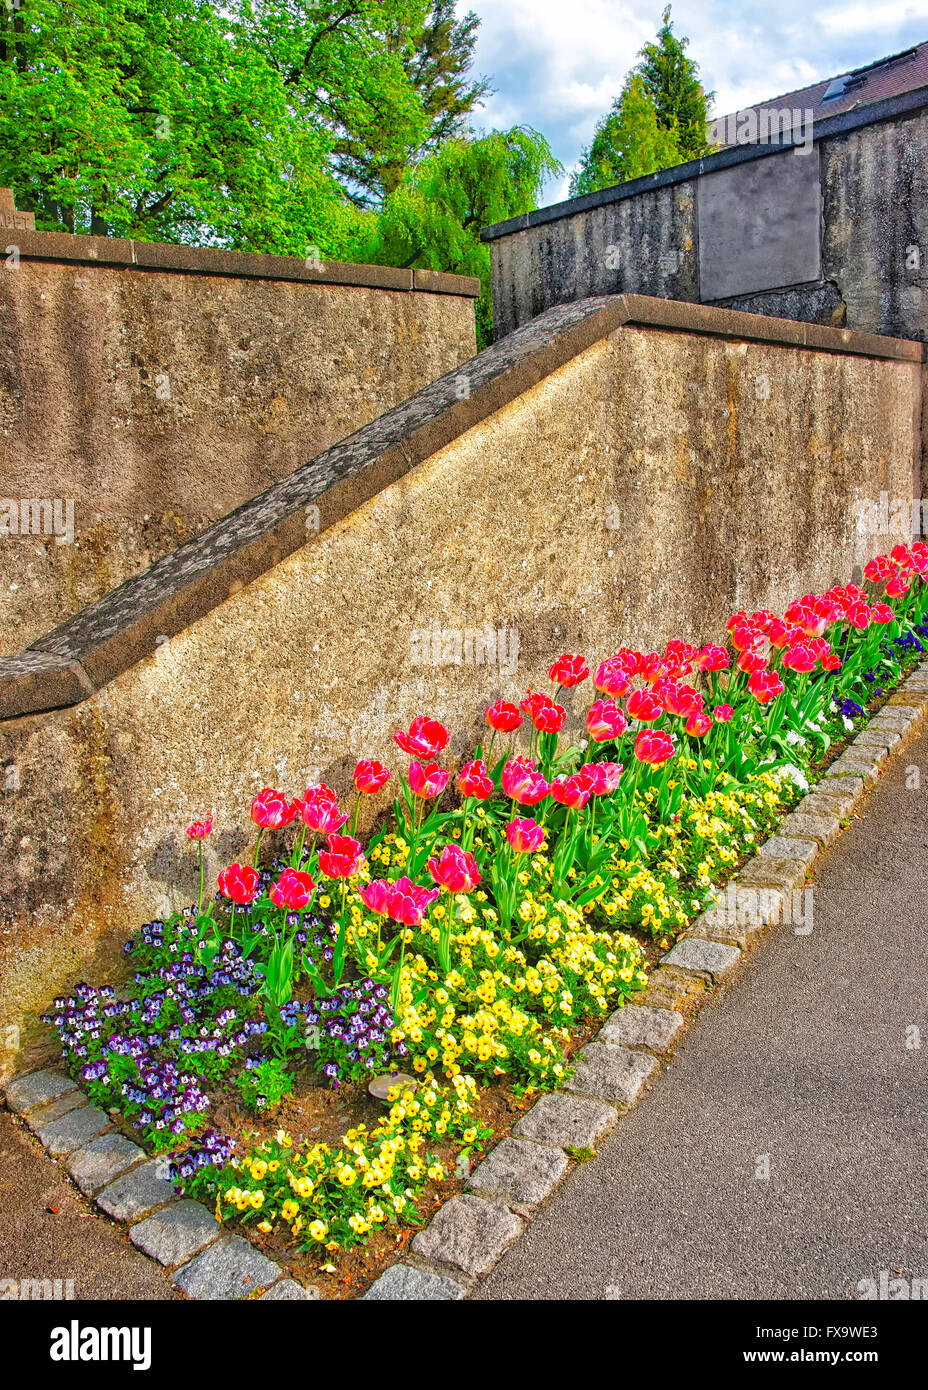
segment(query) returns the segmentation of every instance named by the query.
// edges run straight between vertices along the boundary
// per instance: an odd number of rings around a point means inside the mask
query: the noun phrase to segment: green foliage
[[[242,1098],[247,1105],[258,1111],[273,1111],[278,1107],[284,1098],[292,1092],[294,1084],[294,1074],[285,1071],[283,1062],[276,1058],[261,1059],[256,1065],[246,1068],[237,1079],[237,1086]]]
[[[646,175],[681,162],[675,131],[661,128],[655,106],[639,74],[633,72],[626,80],[622,93],[607,116],[599,123],[592,145],[582,154],[580,167],[571,178],[570,193],[576,196]]]
[[[516,127],[508,131],[492,131],[483,137],[455,136],[445,141],[436,151],[408,169],[396,190],[386,200],[372,238],[365,247],[364,259],[379,263],[436,269],[480,277],[484,289],[477,307],[479,346],[484,346],[492,337],[489,253],[479,238],[480,228],[533,209],[546,177],[563,171],[543,136],[528,127]]]
[[[709,106],[715,94],[704,92],[698,80],[698,65],[685,54],[690,40],[674,36],[669,5],[664,12],[656,42],[645,45],[640,54],[641,60],[637,69],[654,104],[661,129],[675,134],[680,161],[698,158],[709,152],[710,148],[706,136]]]
[[[638,65],[627,75],[622,91],[607,115],[598,123],[592,144],[582,153],[580,165],[571,178],[570,191],[574,197],[649,174],[707,153],[710,148],[706,138],[708,106],[713,94],[704,93],[697,78],[698,66],[686,55],[687,39],[676,39],[667,7],[656,42],[644,46]]]

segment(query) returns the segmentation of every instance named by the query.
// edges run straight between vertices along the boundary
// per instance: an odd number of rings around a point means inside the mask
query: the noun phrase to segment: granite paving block
[[[418,1233],[412,1243],[412,1251],[421,1257],[454,1266],[473,1276],[487,1273],[507,1248],[523,1233],[524,1222],[505,1207],[469,1194],[460,1194],[453,1197],[441,1207],[424,1230]]]
[[[469,1190],[493,1195],[510,1205],[531,1208],[539,1204],[547,1198],[567,1172],[568,1166],[566,1158],[558,1150],[516,1138],[504,1138],[483,1160],[467,1180],[466,1185]]]
[[[313,1286],[304,1287],[292,1279],[284,1279],[275,1284],[260,1296],[259,1301],[319,1301],[320,1297],[319,1290]]]
[[[5,1099],[10,1109],[15,1113],[24,1114],[34,1107],[56,1099],[65,1093],[76,1089],[75,1083],[68,1077],[60,1073],[43,1070],[15,1077],[5,1087]]]
[[[103,1189],[95,1199],[96,1205],[115,1220],[126,1221],[137,1221],[151,1211],[177,1199],[177,1195],[166,1177],[166,1164],[163,1159],[150,1160],[118,1178]]]
[[[718,942],[690,937],[685,937],[676,943],[672,950],[663,959],[666,964],[680,968],[710,975],[714,980],[720,980],[726,977],[738,964],[742,959],[742,954],[737,947]]]
[[[110,1117],[96,1106],[86,1105],[42,1125],[36,1132],[41,1142],[52,1155],[57,1156],[71,1153],[82,1147],[110,1126]]]
[[[393,1266],[377,1279],[360,1301],[370,1300],[391,1301],[407,1300],[422,1301],[440,1301],[463,1300],[466,1292],[464,1287],[450,1278],[419,1270],[409,1265],[401,1264]]]
[[[131,1242],[164,1266],[179,1265],[220,1237],[222,1228],[205,1206],[193,1200],[180,1200],[150,1216],[132,1227],[129,1232]]]
[[[513,1132],[517,1137],[552,1144],[562,1149],[593,1149],[618,1121],[615,1107],[592,1099],[563,1092],[556,1092],[542,1096],[514,1127]]]
[[[822,847],[829,845],[836,839],[840,832],[840,819],[835,813],[813,814],[806,812],[804,802],[800,802],[799,808],[786,817],[781,826],[781,836],[813,840]]]
[[[566,1084],[566,1089],[629,1107],[637,1100],[647,1080],[657,1068],[657,1060],[648,1054],[602,1043],[593,1042],[584,1046],[572,1078]]]
[[[668,1049],[683,1027],[684,1019],[678,1011],[651,1007],[644,1005],[627,1005],[612,1014],[598,1035],[598,1040],[608,1044],[647,1048],[656,1052],[662,1052]]]
[[[806,865],[810,864],[818,854],[819,846],[815,840],[792,837],[785,834],[776,834],[769,837],[759,849],[759,854],[777,860],[797,860]]]
[[[227,1236],[209,1247],[174,1274],[172,1282],[190,1297],[199,1300],[229,1300],[246,1298],[273,1283],[281,1273],[279,1266],[262,1255],[245,1239],[239,1236]]]
[[[143,1150],[120,1134],[110,1133],[102,1135],[71,1155],[67,1166],[71,1176],[85,1194],[93,1195],[133,1165],[146,1157]]]

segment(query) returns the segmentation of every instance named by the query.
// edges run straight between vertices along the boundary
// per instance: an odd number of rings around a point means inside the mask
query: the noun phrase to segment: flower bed
[[[725,646],[670,640],[662,654],[622,649],[592,670],[581,655],[565,654],[550,668],[551,693],[530,690],[518,704],[499,699],[485,711],[488,738],[456,775],[439,763],[450,737],[444,724],[421,714],[394,741],[411,762],[406,772],[364,759],[356,767],[354,806],[347,813],[324,783],[293,799],[268,787],[251,803],[257,838],[252,861],[224,868],[214,898],[205,892],[202,849],[211,815],[187,827],[200,853],[200,899],[181,914],[147,924],[125,948],[135,972],[131,990],[82,984],[50,1012],[69,1065],[93,1100],[112,1111],[155,1153],[168,1152],[177,1188],[208,1202],[219,1220],[241,1224],[267,1249],[336,1292],[360,1286],[469,1170],[471,1155],[504,1133],[535,1091],[557,1087],[569,1074],[571,1056],[605,1016],[645,985],[648,966],[757,846],[872,703],[925,650],[928,546],[918,542],[877,558],[866,567],[867,592],[851,584],[791,603],[782,618],[766,610],[731,617]],[[363,847],[356,837],[360,804],[397,785],[392,815]],[[366,1092],[371,1077],[408,1071],[379,1102]],[[568,705],[584,737],[567,742]],[[581,696],[591,681],[599,696],[581,713]]]

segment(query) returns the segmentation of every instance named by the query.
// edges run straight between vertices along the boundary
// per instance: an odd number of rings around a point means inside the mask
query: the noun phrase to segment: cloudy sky
[[[496,92],[476,119],[485,128],[527,124],[542,131],[569,172],[592,135],[597,119],[607,110],[643,44],[653,38],[659,26],[664,0],[458,0],[458,13],[474,10],[482,19],[475,67],[490,78]],[[689,55],[697,61],[704,87],[716,93],[715,114],[724,114],[843,72],[928,39],[928,0],[740,0],[675,0],[671,11],[676,34],[690,38]],[[550,183],[541,202],[549,204],[567,195],[567,178]]]

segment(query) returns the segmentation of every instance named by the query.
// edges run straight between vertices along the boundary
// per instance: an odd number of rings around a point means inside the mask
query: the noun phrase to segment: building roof
[[[799,122],[807,122],[809,111],[814,122],[899,95],[928,85],[928,40],[898,53],[796,90],[715,119],[710,124],[716,131],[716,141],[722,148],[737,143],[733,135],[738,119],[751,112],[792,110],[800,113]]]

